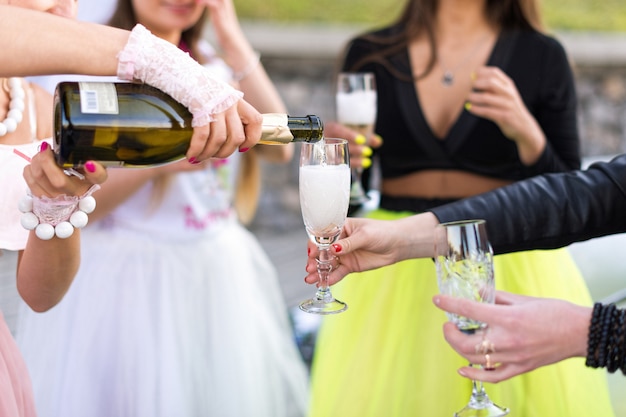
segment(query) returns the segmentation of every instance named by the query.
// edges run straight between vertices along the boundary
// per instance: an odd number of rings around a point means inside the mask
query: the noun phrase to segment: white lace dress
[[[30,370],[40,417],[287,417],[304,415],[307,404],[307,371],[295,344],[275,269],[253,235],[237,222],[231,204],[232,173],[236,168],[235,154],[226,164],[200,171],[175,175],[161,206],[154,208],[151,202],[151,185],[147,185],[102,221],[89,225],[82,233],[82,261],[79,273],[61,303],[47,313],[37,314],[25,308],[19,313],[18,342]]]

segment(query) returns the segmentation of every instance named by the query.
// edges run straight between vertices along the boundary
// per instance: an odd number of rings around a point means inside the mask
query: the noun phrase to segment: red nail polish
[[[194,157],[192,157],[188,159],[188,162],[192,164],[195,164],[196,162],[196,158]]]
[[[339,244],[333,244],[332,246],[334,249],[336,253],[340,253],[342,250],[342,246]]]
[[[90,161],[87,161],[84,166],[87,171],[91,173],[95,172],[96,171],[96,167],[94,162]]]
[[[40,152],[43,152],[47,150],[49,146],[49,144],[47,142],[43,141],[40,146]]]
[[[240,147],[239,152],[243,153],[248,151],[250,149],[248,148],[241,148]]]
[[[309,248],[307,248],[307,255],[310,255],[311,249]]]

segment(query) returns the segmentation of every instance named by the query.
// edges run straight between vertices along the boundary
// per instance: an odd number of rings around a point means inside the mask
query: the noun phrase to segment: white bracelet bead
[[[80,210],[85,213],[88,214],[92,213],[95,209],[96,205],[96,201],[94,197],[92,196],[87,196],[85,197],[79,201],[78,206],[79,210]]]
[[[27,195],[21,198],[18,204],[18,208],[20,212],[25,213],[33,210],[33,200],[31,196]]]
[[[54,231],[55,231],[55,235],[60,238],[63,239],[70,237],[74,232],[74,227],[71,223],[67,221],[63,221],[55,226]]]
[[[39,223],[39,220],[35,214],[30,211],[26,211],[28,212],[23,212],[23,213],[20,220],[23,227],[28,230],[32,230],[36,228]]]
[[[54,227],[50,224],[43,223],[36,226],[35,231],[36,236],[42,240],[51,240],[55,233],[55,231]]]
[[[70,218],[69,221],[74,227],[78,228],[82,228],[86,226],[88,222],[88,216],[86,212],[82,210],[80,210],[73,213]]]

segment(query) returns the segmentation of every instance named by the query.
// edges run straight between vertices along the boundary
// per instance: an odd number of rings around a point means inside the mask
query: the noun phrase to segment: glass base
[[[458,412],[453,415],[456,417],[500,417],[505,416],[509,413],[509,409],[501,407],[489,401],[488,403],[484,404],[474,404],[470,403],[464,408]]]
[[[350,195],[349,204],[354,206],[363,204],[367,203],[370,199],[368,195],[365,192],[361,184],[360,180],[352,182],[350,191]]]
[[[324,315],[340,313],[347,309],[347,304],[338,300],[334,299],[326,301],[321,299],[314,298],[302,302],[299,306],[300,310],[308,313]]]
[[[354,206],[359,206],[364,204],[368,202],[370,199],[366,194],[364,194],[360,195],[350,196],[349,205]]]

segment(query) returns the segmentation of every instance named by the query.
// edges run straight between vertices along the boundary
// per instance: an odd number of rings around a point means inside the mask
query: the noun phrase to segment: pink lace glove
[[[232,106],[244,95],[227,84],[215,78],[203,67],[187,54],[174,45],[153,35],[143,26],[138,24],[134,28],[125,47],[118,55],[118,78],[125,80],[139,80],[159,89],[165,92],[187,107],[193,116],[192,127],[203,126],[215,120],[212,116],[226,110]]]

